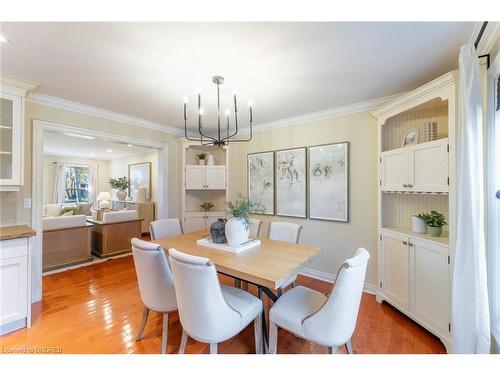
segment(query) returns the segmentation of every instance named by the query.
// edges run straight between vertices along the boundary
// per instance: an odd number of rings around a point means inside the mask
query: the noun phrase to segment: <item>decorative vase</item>
[[[203,159],[199,159],[198,163],[200,164],[198,165],[205,165],[205,160]]]
[[[119,201],[125,201],[127,197],[127,192],[124,190],[118,190],[116,194]]]
[[[229,246],[233,247],[237,247],[249,239],[249,227],[245,227],[245,223],[242,219],[238,218],[232,218],[227,221],[225,228],[225,233],[227,240]]]
[[[411,227],[413,232],[422,234],[427,233],[427,227],[425,221],[421,218],[416,215],[413,215],[411,219]]]
[[[207,165],[215,165],[217,162],[217,157],[214,155],[209,154],[208,157],[207,161]]]
[[[427,231],[430,236],[435,237],[440,237],[442,233],[442,227],[435,227],[427,226]]]
[[[210,234],[214,243],[226,243],[227,241],[225,233],[226,221],[226,219],[220,218],[219,218],[217,222],[212,223],[210,227]]]

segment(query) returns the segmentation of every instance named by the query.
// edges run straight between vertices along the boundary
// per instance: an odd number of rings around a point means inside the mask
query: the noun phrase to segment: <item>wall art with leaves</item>
[[[277,215],[284,216],[300,217],[305,218],[307,214],[306,197],[307,191],[306,156],[306,147],[290,149],[276,151],[276,209]]]
[[[247,168],[248,198],[250,201],[261,205],[263,210],[255,213],[271,215],[274,215],[275,211],[274,186],[274,151],[266,152],[247,154]]]

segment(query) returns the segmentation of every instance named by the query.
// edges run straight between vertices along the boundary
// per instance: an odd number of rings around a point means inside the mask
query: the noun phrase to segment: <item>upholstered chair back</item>
[[[183,234],[183,231],[180,219],[178,218],[173,218],[169,219],[161,219],[154,221],[150,223],[150,232],[152,240],[158,240],[167,237]]]
[[[300,243],[301,236],[302,226],[298,224],[287,222],[271,222],[269,228],[269,239],[280,241],[295,243],[297,244]]]
[[[264,223],[260,220],[256,219],[249,219],[250,228],[249,229],[249,236],[252,238],[256,238],[260,237],[261,233],[262,223]]]
[[[359,308],[363,289],[368,261],[370,257],[368,251],[360,247],[353,257],[345,261],[339,271],[332,292],[324,305],[319,310],[303,320],[303,331],[308,338],[318,343],[323,343],[330,346],[334,343],[341,345],[350,340],[355,328]]]
[[[189,336],[199,341],[213,343],[221,342],[233,336],[235,328],[241,325],[241,314],[229,306],[223,296],[215,266],[208,258],[198,257],[183,253],[174,249],[169,249],[169,255],[170,263],[176,284],[176,293],[179,316],[183,328]]]
[[[141,297],[145,306],[154,311],[165,312],[176,310],[176,301],[174,281],[165,253],[164,249],[158,245],[135,238],[131,240],[133,256]]]

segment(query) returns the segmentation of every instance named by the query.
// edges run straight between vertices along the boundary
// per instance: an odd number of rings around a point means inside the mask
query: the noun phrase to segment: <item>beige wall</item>
[[[113,134],[121,134],[137,138],[153,140],[157,142],[164,142],[168,144],[168,214],[173,217],[178,216],[178,206],[177,194],[178,188],[177,157],[178,153],[174,135],[138,127],[119,122],[91,116],[84,114],[38,104],[27,102],[26,107],[25,138],[25,154],[24,185],[19,192],[0,192],[0,225],[25,224],[31,224],[31,209],[23,209],[23,198],[31,198],[32,194],[32,124],[34,119],[105,132]]]
[[[322,246],[323,252],[309,267],[331,274],[335,274],[343,260],[351,256],[358,247],[366,247],[370,252],[371,256],[366,282],[377,284],[377,127],[374,118],[368,113],[360,113],[352,115],[324,120],[291,127],[266,131],[255,134],[251,142],[231,145],[229,164],[229,184],[231,200],[240,192],[247,195],[246,157],[248,153],[345,141],[350,142],[350,200],[349,204],[350,214],[350,221],[346,223],[273,216],[259,216],[264,222],[264,235],[267,235],[268,222],[278,220],[295,222],[303,225],[302,243]]]
[[[131,156],[130,157],[114,160],[109,161],[109,176],[113,178],[122,177],[124,176],[128,178],[128,168],[129,164],[134,164],[138,163],[151,162],[151,201],[157,203],[158,185],[157,175],[158,169],[158,151],[153,151]],[[109,190],[109,187],[105,190]]]
[[[108,180],[109,178],[109,162],[106,160],[99,160],[79,158],[51,155],[44,155],[43,160],[43,205],[53,203],[54,184],[56,172],[56,167],[55,162],[66,163],[71,164],[86,165],[92,168],[96,165],[98,165],[99,169],[97,185],[97,192],[109,190]]]

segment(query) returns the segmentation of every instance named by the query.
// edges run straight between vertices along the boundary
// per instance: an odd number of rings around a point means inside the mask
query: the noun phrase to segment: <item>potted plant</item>
[[[118,190],[116,194],[118,199],[118,200],[122,201],[126,200],[127,196],[127,194],[126,190],[128,189],[129,183],[128,179],[124,176],[125,177],[111,178],[109,180],[109,184],[112,189],[116,189]]]
[[[197,154],[196,156],[198,159],[199,165],[205,165],[205,161],[207,154],[205,153],[199,153],[201,154]]]
[[[427,227],[427,231],[430,236],[437,237],[441,236],[442,232],[442,227],[447,224],[446,220],[444,215],[435,210],[431,210],[430,213],[421,215],[424,219],[426,223]]]
[[[251,212],[262,212],[263,208],[261,204],[252,202],[247,198],[243,196],[239,193],[236,200],[227,202],[226,205],[226,214],[231,217],[227,222],[225,226],[225,233],[227,240],[229,246],[237,247],[247,241],[249,236],[249,217]]]
[[[425,220],[426,220],[427,214],[420,214],[416,215],[412,215],[411,221],[412,231],[416,233],[420,233],[423,234],[427,233],[427,228]]]

